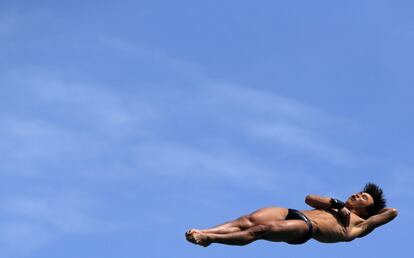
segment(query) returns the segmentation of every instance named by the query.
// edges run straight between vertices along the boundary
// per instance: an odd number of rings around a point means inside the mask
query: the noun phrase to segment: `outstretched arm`
[[[358,237],[362,237],[368,234],[374,230],[376,228],[389,222],[395,218],[398,214],[398,213],[397,209],[393,208],[384,208],[377,214],[372,216],[363,222],[359,225],[353,228],[351,232],[350,233],[350,238],[352,239]]]
[[[305,203],[314,208],[319,209],[330,209],[331,207],[331,198],[329,197],[324,197],[316,195],[307,195],[305,199]]]

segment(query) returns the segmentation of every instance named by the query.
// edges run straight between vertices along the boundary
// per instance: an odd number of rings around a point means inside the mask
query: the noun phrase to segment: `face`
[[[357,209],[365,208],[373,204],[374,202],[373,198],[367,193],[363,192],[359,192],[350,196],[346,202],[346,204],[347,206],[352,208]]]

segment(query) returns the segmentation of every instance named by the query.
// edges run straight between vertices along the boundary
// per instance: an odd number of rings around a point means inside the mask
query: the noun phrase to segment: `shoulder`
[[[374,215],[365,220],[361,219],[361,220],[354,224],[354,226],[349,229],[347,234],[350,239],[352,239],[365,236],[371,232],[376,228],[389,222],[395,218],[398,214],[398,210],[391,208],[386,208],[382,210],[381,210],[379,214]]]

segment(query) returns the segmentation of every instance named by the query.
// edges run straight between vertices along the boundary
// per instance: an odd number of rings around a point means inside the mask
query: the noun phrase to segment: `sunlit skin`
[[[310,219],[313,226],[312,238],[320,242],[328,243],[343,242],[347,242],[366,235],[371,232],[377,227],[389,222],[396,217],[398,213],[396,209],[390,208],[384,208],[377,214],[367,218],[367,207],[373,204],[374,200],[368,193],[360,192],[350,196],[345,203],[345,207],[339,210],[331,208],[330,197],[323,197],[315,195],[310,195],[306,196],[305,203],[316,209],[300,211]],[[266,240],[274,242],[284,242],[288,243],[299,239],[307,232],[308,228],[307,224],[301,220],[285,220],[289,209],[278,207],[269,207],[260,209],[250,214],[241,217],[235,220],[224,223],[212,228],[204,229],[192,229],[186,232],[186,237],[188,241],[205,247],[213,243],[219,243],[231,245],[245,245],[257,240]]]
[[[350,211],[356,214],[360,217],[366,217],[367,215],[366,207],[367,207],[374,203],[374,201],[372,197],[368,193],[360,192],[350,196],[347,200],[345,204],[346,204],[346,208]]]

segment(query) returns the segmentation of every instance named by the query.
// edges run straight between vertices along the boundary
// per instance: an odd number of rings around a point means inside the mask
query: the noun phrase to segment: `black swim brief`
[[[289,209],[288,212],[288,216],[287,214],[286,220],[301,220],[305,221],[308,227],[308,231],[300,238],[299,239],[294,241],[288,242],[290,244],[302,244],[306,242],[310,239],[312,238],[313,228],[313,226],[310,220],[301,212],[297,210],[293,209]]]

